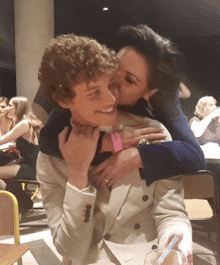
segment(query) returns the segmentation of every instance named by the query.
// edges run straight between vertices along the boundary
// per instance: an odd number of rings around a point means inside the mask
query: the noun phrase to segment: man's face
[[[95,79],[88,82],[83,82],[77,85],[75,85],[70,89],[74,89],[75,95],[73,99],[65,101],[65,105],[59,104],[67,108],[71,111],[73,123],[77,124],[86,125],[90,125],[96,127],[100,125],[111,126],[117,124],[117,107],[116,109],[117,100],[116,100],[118,92],[113,80],[112,76],[104,74]]]

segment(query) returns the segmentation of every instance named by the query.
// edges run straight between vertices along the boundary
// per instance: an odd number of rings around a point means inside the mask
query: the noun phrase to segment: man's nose
[[[115,94],[117,93],[114,93],[114,89],[110,90],[108,87],[103,91],[102,96],[102,101],[106,104],[112,105],[115,104],[116,100],[116,96]]]

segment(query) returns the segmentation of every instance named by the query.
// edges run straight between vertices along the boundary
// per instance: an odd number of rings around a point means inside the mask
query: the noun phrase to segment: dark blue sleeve
[[[40,133],[39,141],[40,151],[48,155],[61,158],[62,156],[59,149],[58,142],[58,137],[59,133],[67,126],[70,127],[70,123],[71,113],[68,111],[64,113],[60,113],[55,110],[52,110],[45,125],[42,129]]]
[[[41,131],[40,134],[39,143],[40,151],[45,154],[55,157],[62,158],[62,155],[59,149],[58,138],[59,133],[66,127],[71,127],[70,123],[71,115],[70,111],[65,111],[67,112],[60,113],[55,110],[52,110],[44,127]],[[92,165],[97,165],[104,161],[106,159],[111,156],[111,152],[101,153],[99,153],[99,152],[101,148],[102,139],[104,135],[104,132],[101,132],[100,135],[97,145],[97,148],[96,153],[92,162]]]
[[[182,174],[193,173],[199,170],[206,168],[206,165],[204,155],[193,133],[190,128],[186,117],[181,110],[178,91],[175,93],[166,91],[159,93],[151,99],[151,103],[153,110],[154,118],[163,123],[170,133],[172,137],[173,141],[157,144],[146,145],[138,147],[144,167],[141,171],[141,177],[146,180],[148,186],[156,180],[170,177],[175,175]],[[143,99],[140,103],[143,115]],[[145,111],[146,111],[145,115],[148,116],[146,108],[147,106],[147,102],[144,103],[146,104]],[[140,106],[136,106],[140,111]]]

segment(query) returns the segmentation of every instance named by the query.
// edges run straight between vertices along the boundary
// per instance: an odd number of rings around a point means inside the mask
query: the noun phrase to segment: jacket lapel
[[[122,180],[119,180],[116,184],[112,186],[112,189],[110,198],[108,206],[108,210],[107,212],[106,219],[105,232],[109,230],[114,223],[116,218],[118,215],[123,205],[127,195],[130,189],[131,185],[130,175],[127,176],[127,177]]]
[[[106,217],[105,234],[117,221],[117,225],[121,225],[121,224],[137,214],[143,209],[147,207],[152,203],[154,188],[155,184],[153,184],[148,187],[146,186],[146,182],[143,180],[141,178],[138,170],[134,170],[134,171],[122,180],[118,181],[113,187],[110,198]],[[119,215],[121,218],[116,219]]]

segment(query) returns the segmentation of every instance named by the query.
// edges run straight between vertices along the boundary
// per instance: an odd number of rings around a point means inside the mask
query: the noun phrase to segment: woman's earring
[[[147,103],[148,106],[146,108],[149,113],[153,118],[154,116],[153,112],[154,110],[149,100],[150,99],[146,99]]]

